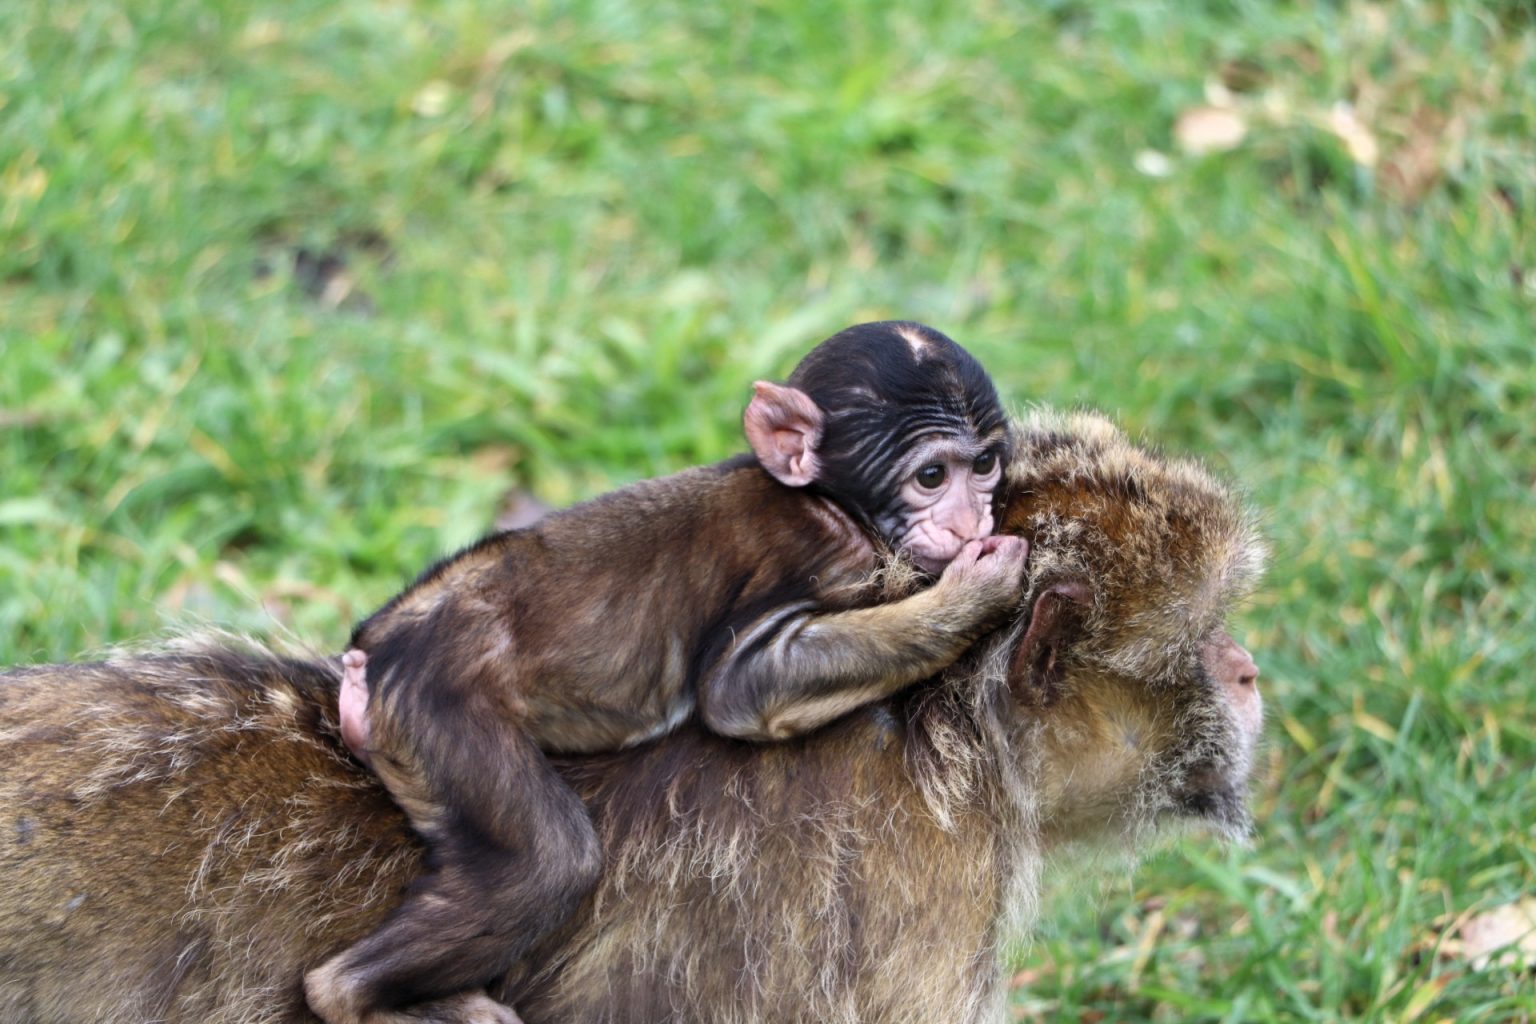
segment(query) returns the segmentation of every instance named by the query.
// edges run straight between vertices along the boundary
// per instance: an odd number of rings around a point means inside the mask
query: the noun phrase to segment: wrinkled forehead
[[[986,441],[999,439],[1007,433],[1008,425],[995,393],[967,387],[961,382],[951,378],[935,381],[933,387],[925,391],[910,392],[895,399],[901,404],[907,434],[915,443],[927,440],[969,440]]]
[[[947,461],[972,461],[988,451],[1001,457],[1006,455],[1007,431],[1000,426],[990,432],[978,433],[972,428],[949,431],[936,430],[909,438],[906,444],[902,446],[899,458],[904,465],[914,466],[930,462]]]
[[[1009,426],[995,392],[986,377],[976,379],[957,372],[953,366],[941,365],[928,372],[921,366],[903,368],[905,372],[872,373],[868,378],[841,388],[817,389],[811,396],[828,416],[828,426],[842,433],[882,431],[899,440],[904,447],[941,442],[985,445],[999,443],[1007,437]]]
[[[825,428],[825,442],[830,451],[872,456],[877,452],[884,461],[903,467],[934,460],[971,460],[988,451],[1005,456],[1009,437],[1007,425],[1000,412],[994,417],[978,417],[969,409],[945,402],[916,400],[904,403],[866,399],[857,405],[849,403],[829,414]]]

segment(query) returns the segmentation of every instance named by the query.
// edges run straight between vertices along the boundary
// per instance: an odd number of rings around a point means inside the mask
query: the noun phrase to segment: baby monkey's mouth
[[[966,538],[949,532],[926,529],[921,527],[906,534],[900,543],[899,551],[922,570],[935,576],[939,576],[958,555],[967,542]]]

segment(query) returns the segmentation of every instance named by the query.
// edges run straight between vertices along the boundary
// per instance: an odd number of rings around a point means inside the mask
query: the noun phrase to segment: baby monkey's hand
[[[1010,608],[1020,599],[1026,584],[1025,571],[1029,548],[1028,542],[1024,538],[1010,535],[997,535],[968,541],[945,569],[936,587],[948,591],[958,599],[969,600],[986,609],[995,611]]]

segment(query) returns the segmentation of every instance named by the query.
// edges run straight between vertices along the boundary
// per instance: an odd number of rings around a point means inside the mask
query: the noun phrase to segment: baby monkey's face
[[[906,511],[903,525],[891,541],[926,572],[939,574],[956,556],[968,541],[988,537],[994,529],[994,494],[1003,473],[1001,444],[993,440],[968,438],[948,438],[920,443],[903,459],[905,472],[900,488],[900,500]]]

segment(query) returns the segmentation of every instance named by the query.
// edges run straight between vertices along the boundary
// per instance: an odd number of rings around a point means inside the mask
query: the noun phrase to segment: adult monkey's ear
[[[803,487],[817,479],[820,469],[817,453],[823,431],[823,414],[809,396],[797,389],[764,381],[754,383],[754,395],[747,407],[743,419],[747,440],[764,469],[781,482],[792,487]]]
[[[1092,589],[1084,579],[1070,579],[1051,584],[1036,597],[1030,611],[1029,624],[1015,651],[1010,668],[1009,684],[1017,699],[1029,704],[1050,704],[1059,694],[1060,683],[1064,676],[1060,655],[1063,648],[1080,634],[1085,619],[1093,603]]]

